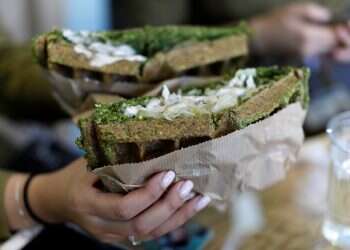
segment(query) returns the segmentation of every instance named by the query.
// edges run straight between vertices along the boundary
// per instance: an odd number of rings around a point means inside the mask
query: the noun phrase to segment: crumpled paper
[[[103,83],[96,80],[92,80],[87,78],[83,79],[72,79],[68,77],[62,75],[53,71],[54,72],[46,72],[48,78],[52,86],[53,95],[63,109],[71,115],[74,116],[78,115],[81,111],[80,108],[87,96],[89,95],[98,93],[103,94],[112,94],[127,97],[133,97],[141,95],[157,87],[157,84],[136,83],[116,82],[108,84]]]
[[[93,170],[101,179],[110,192],[127,192],[139,187],[152,175],[161,171],[170,170],[175,171],[178,180],[185,179],[192,180],[194,184],[194,190],[199,193],[210,196],[217,205],[223,204],[230,200],[233,193],[248,188],[259,190],[266,188],[284,179],[290,166],[296,161],[298,152],[303,143],[304,135],[302,127],[306,112],[299,103],[294,103],[281,110],[268,118],[251,125],[246,128],[216,139],[176,151],[152,160],[136,163],[107,166]]]

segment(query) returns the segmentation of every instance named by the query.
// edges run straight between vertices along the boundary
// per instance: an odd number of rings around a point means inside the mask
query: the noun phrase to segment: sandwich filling
[[[113,43],[110,41],[101,41],[101,39],[93,33],[86,31],[75,32],[70,30],[62,30],[63,37],[69,41],[74,44],[74,50],[77,54],[81,54],[88,58],[91,66],[96,67],[102,67],[106,65],[112,64],[122,60],[143,62],[148,59],[144,56],[136,53],[135,49],[130,46],[131,45],[117,43]]]
[[[177,93],[171,93],[166,85],[163,87],[162,96],[158,98],[153,98],[145,105],[135,105],[126,107],[124,111],[124,115],[130,118],[163,118],[168,120],[172,120],[178,117],[183,117],[194,116],[199,114],[216,113],[233,106],[238,103],[238,99],[247,93],[248,91],[256,88],[255,80],[256,74],[256,69],[244,69],[236,72],[235,76],[222,86],[218,85],[213,88],[208,87],[202,91],[204,91],[203,95],[199,95],[199,89],[193,89],[184,94],[180,89]]]
[[[176,92],[171,93],[165,85],[160,97],[141,97],[110,104],[95,104],[94,121],[97,124],[119,123],[131,120],[158,119],[173,120],[179,117],[190,117],[208,114],[218,114],[243,103],[252,96],[269,87],[275,82],[288,75],[292,70],[291,68],[266,67],[250,68],[238,70],[230,77],[222,80],[212,81],[200,86],[186,86],[181,88]],[[302,104],[306,107],[308,100],[305,92],[307,87],[304,92],[301,87],[302,92],[300,96]]]

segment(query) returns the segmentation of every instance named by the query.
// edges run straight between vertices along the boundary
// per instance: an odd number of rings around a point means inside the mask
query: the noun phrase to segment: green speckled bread
[[[192,115],[180,115],[171,120],[163,117],[147,117],[143,115],[137,115],[130,117],[126,115],[126,110],[131,107],[146,107],[154,97],[146,97],[122,101],[112,104],[101,104],[96,106],[93,114],[87,118],[81,119],[79,123],[82,134],[78,144],[85,150],[90,168],[94,168],[106,165],[137,162],[154,158],[173,151],[219,137],[243,128],[258,121],[266,118],[287,105],[299,101],[305,109],[308,104],[308,83],[309,73],[307,69],[284,68],[270,67],[272,68],[257,68],[255,79],[256,87],[238,98],[238,101],[218,112],[204,112]],[[228,84],[227,77],[225,81],[209,82],[200,87],[186,87],[181,90],[182,96],[196,95],[202,97],[214,89],[218,91]]]
[[[191,71],[191,75],[196,74],[219,73],[226,68],[232,65],[233,61],[248,54],[248,30],[245,24],[234,27],[210,27],[178,26],[149,27],[118,31],[89,33],[95,39],[102,43],[125,44],[130,46],[139,54],[146,57],[145,62],[123,60],[98,67],[92,66],[87,57],[83,54],[76,52],[74,43],[65,37],[62,31],[56,30],[42,35],[34,40],[33,49],[36,59],[42,66],[51,70],[72,78],[89,78],[107,83],[118,82],[156,82]]]

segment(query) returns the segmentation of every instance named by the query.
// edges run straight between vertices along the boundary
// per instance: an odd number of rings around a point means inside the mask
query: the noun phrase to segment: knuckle
[[[183,224],[192,217],[194,216],[195,212],[194,208],[193,207],[189,207],[185,209],[184,210],[184,211],[180,213],[179,212],[179,217],[178,222],[182,224],[181,225]]]
[[[130,208],[127,207],[124,202],[120,202],[122,203],[117,204],[114,209],[114,213],[116,218],[118,219],[125,220],[129,220],[133,217],[133,213],[132,215]]]
[[[111,243],[117,240],[119,240],[115,238],[110,235],[104,234],[105,235],[100,235],[102,236],[98,238],[101,242],[106,243]]]
[[[179,215],[179,219],[177,220],[178,226],[179,226],[183,225],[186,221],[192,217],[190,212],[189,211],[185,211],[185,212]]]
[[[170,197],[164,200],[164,205],[165,205],[168,212],[172,212],[176,210],[181,206],[182,202],[178,199]]]
[[[156,200],[160,197],[161,193],[161,192],[160,188],[155,188],[154,185],[149,185],[151,186],[147,186],[145,190],[145,195],[146,195],[148,200],[152,200],[152,201]]]
[[[113,243],[113,240],[111,238],[105,237],[107,238],[99,238],[100,242],[107,244],[109,244]]]
[[[147,227],[142,221],[138,220],[137,219],[134,223],[134,227],[133,225],[135,236],[136,236],[140,237],[141,236],[147,235],[149,232]]]
[[[132,219],[133,215],[130,211],[131,210],[125,209],[123,211],[122,209],[119,213],[119,215],[120,219],[124,220],[128,220]]]

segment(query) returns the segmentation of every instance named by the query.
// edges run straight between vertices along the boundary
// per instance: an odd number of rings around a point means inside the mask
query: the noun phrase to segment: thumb
[[[313,22],[321,22],[319,23],[331,21],[330,20],[331,18],[331,14],[330,10],[320,5],[313,3],[309,3],[305,4],[298,4],[291,7],[291,11],[290,13],[294,14],[296,17],[303,18]]]

